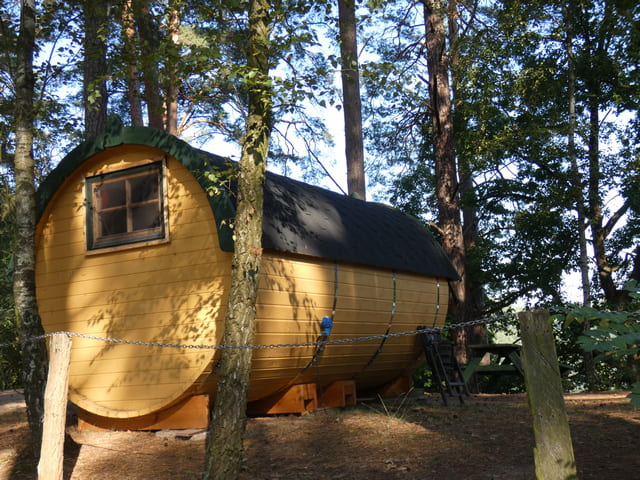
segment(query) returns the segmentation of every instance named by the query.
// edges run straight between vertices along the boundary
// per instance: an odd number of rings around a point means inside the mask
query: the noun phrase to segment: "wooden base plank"
[[[294,385],[283,391],[262,399],[252,402],[248,404],[247,411],[250,415],[273,414],[302,414],[318,409],[318,403],[316,387],[315,383]]]
[[[207,428],[209,421],[209,395],[197,395],[189,397],[166,409],[143,416],[123,419],[103,417],[78,408],[78,430],[82,431],[111,430],[150,430]]]
[[[412,390],[413,386],[413,381],[410,374],[403,374],[395,380],[383,388],[378,391],[379,395],[384,398],[393,397],[397,397],[401,396],[406,395]]]
[[[356,386],[355,381],[351,380],[345,381],[335,381],[323,389],[320,396],[319,405],[322,407],[342,407],[356,404]]]

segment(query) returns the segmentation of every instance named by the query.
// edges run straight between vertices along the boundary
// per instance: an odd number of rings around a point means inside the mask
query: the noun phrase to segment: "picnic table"
[[[466,383],[476,374],[501,376],[502,375],[519,375],[524,376],[520,355],[521,345],[512,343],[507,344],[478,344],[468,345],[471,352],[471,358],[468,364],[464,368],[463,373],[463,377]],[[486,354],[491,354],[495,356],[495,360],[485,364],[481,364]]]

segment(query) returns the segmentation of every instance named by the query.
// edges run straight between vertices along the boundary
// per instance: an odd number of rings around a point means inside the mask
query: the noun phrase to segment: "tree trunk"
[[[606,243],[616,224],[623,216],[629,206],[628,201],[605,221],[603,205],[600,189],[602,174],[600,162],[600,108],[605,98],[603,94],[603,85],[610,80],[603,77],[600,65],[603,58],[607,56],[607,46],[611,41],[609,34],[615,19],[613,12],[614,2],[604,2],[601,21],[592,35],[590,30],[585,36],[584,41],[589,53],[588,59],[589,63],[584,79],[587,97],[586,108],[589,114],[588,153],[588,219],[591,227],[592,243],[598,277],[598,281],[607,302],[611,308],[622,308],[629,302],[630,298],[624,290],[617,288],[613,275],[616,266],[610,264],[606,247]]]
[[[459,199],[459,185],[455,149],[450,86],[449,81],[449,62],[446,50],[446,37],[444,23],[445,9],[439,0],[423,0],[426,29],[427,60],[429,73],[429,87],[435,162],[436,188],[439,226],[442,232],[442,246],[460,276],[460,280],[450,282],[451,293],[449,311],[453,321],[458,322],[466,320],[465,253]],[[458,347],[467,343],[467,333],[462,329],[455,329],[454,340],[458,348],[456,354],[460,362],[467,363],[467,351]]]
[[[596,263],[599,283],[609,305],[613,308],[620,308],[629,300],[623,291],[617,288],[613,276],[614,267],[610,265],[606,249],[606,241],[612,229],[611,219],[606,225],[602,208],[602,199],[600,195],[600,178],[602,174],[600,170],[599,135],[600,131],[598,94],[592,93],[592,97],[588,103],[589,113],[589,139],[588,143],[589,171],[589,190],[588,194],[592,242]]]
[[[144,126],[141,99],[141,88],[139,76],[139,72],[137,67],[138,59],[134,17],[133,12],[132,0],[126,0],[123,7],[122,15],[122,19],[124,38],[123,40],[127,66],[127,96],[129,101],[131,122],[132,126]]]
[[[103,0],[84,0],[82,5],[84,16],[84,51],[83,74],[83,101],[85,121],[85,138],[90,138],[103,131],[106,123],[108,101],[106,83],[107,72],[106,49],[106,34],[102,31],[108,28],[107,15],[108,3]]]
[[[159,42],[157,28],[150,14],[148,6],[148,0],[133,0],[133,13],[137,29],[140,39],[140,47],[143,83],[144,85],[144,97],[147,107],[148,127],[164,130],[164,111],[158,73],[157,51]]]
[[[459,186],[462,216],[462,224],[464,251],[465,273],[464,283],[465,289],[465,301],[463,318],[468,321],[479,318],[483,313],[485,305],[485,293],[482,283],[473,280],[473,276],[469,275],[469,259],[474,255],[478,255],[474,251],[479,239],[478,223],[475,190],[473,182],[473,170],[468,158],[459,155],[458,159],[460,181]],[[459,38],[459,21],[457,1],[451,0],[448,4],[449,49],[450,53],[451,89],[452,106],[457,104],[460,89],[458,72],[460,68],[460,57],[458,48]],[[466,328],[465,337],[467,344],[479,344],[488,343],[486,324],[481,324]],[[459,343],[455,346],[460,358],[469,354],[466,344]],[[453,109],[454,124],[466,128],[467,121],[459,117]]]
[[[250,346],[253,342],[258,273],[261,261],[262,214],[263,210],[263,189],[270,134],[272,123],[272,95],[268,76],[269,68],[268,58],[270,29],[270,3],[266,0],[249,0],[248,76],[249,109],[245,136],[239,168],[237,208],[235,222],[235,244],[232,265],[232,280],[225,323],[224,345]],[[203,480],[221,480],[237,478],[242,459],[243,439],[246,423],[246,408],[252,353],[249,348],[223,350],[217,394],[209,431]]]
[[[17,54],[15,115],[16,127],[16,145],[14,162],[15,180],[15,215],[16,219],[13,288],[15,307],[19,334],[22,340],[43,334],[43,330],[37,308],[35,290],[35,229],[36,219],[35,206],[34,161],[32,157],[32,145],[34,122],[34,88],[33,59],[36,25],[34,0],[22,0]],[[41,422],[44,412],[44,391],[47,373],[46,352],[44,341],[27,341],[23,348],[23,381],[28,420],[32,436],[35,452],[39,452],[42,435],[42,426]]]
[[[571,168],[571,172],[577,216],[578,226],[579,256],[579,266],[581,274],[582,300],[582,306],[591,306],[591,293],[586,232],[587,228],[583,189],[583,183],[577,160],[575,140],[576,124],[576,101],[575,94],[576,82],[575,61],[573,47],[573,34],[571,26],[571,11],[572,6],[571,1],[568,6],[564,7],[563,11],[566,28],[566,48],[568,60],[568,87],[567,91],[568,97],[568,152]],[[583,365],[588,388],[592,391],[597,389],[597,380],[593,352],[583,350]],[[582,327],[584,333],[590,329],[590,321],[585,319]]]
[[[350,195],[355,194],[366,201],[366,186],[364,168],[364,154],[362,130],[362,122],[360,88],[357,43],[357,27],[355,13],[355,0],[338,0],[341,61],[341,73],[343,97],[343,108],[345,127],[345,143],[348,191]]]
[[[177,75],[180,36],[179,34],[180,18],[176,7],[172,1],[169,7],[168,42],[169,47],[166,62],[166,73],[167,83],[165,86],[165,130],[172,135],[178,135],[177,107],[178,105],[177,98],[178,94]]]

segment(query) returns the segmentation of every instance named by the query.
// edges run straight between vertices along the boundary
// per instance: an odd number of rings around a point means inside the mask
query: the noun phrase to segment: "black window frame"
[[[120,170],[100,174],[85,178],[86,232],[86,248],[88,253],[92,252],[147,245],[168,241],[168,214],[166,210],[166,167],[164,159]],[[97,229],[99,225],[98,216],[108,208],[101,210],[95,207],[97,187],[107,183],[115,183],[120,181],[125,182],[125,204],[118,207],[125,210],[126,220],[126,232],[101,236]],[[158,177],[158,194],[157,198],[160,220],[158,227],[133,230],[132,210],[137,207],[152,204],[147,199],[143,202],[135,202],[131,200],[131,189],[128,180],[143,176],[151,172],[156,172]]]

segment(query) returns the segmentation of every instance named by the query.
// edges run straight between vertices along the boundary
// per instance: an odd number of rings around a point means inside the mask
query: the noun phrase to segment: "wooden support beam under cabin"
[[[377,392],[379,396],[384,398],[393,397],[397,397],[401,396],[406,395],[413,389],[413,381],[410,374],[403,374],[389,384],[384,387]]]
[[[252,415],[273,414],[302,414],[318,409],[318,404],[317,391],[315,383],[293,385],[287,389],[260,400],[248,403],[247,412]]]
[[[354,380],[348,380],[344,381],[336,381],[321,390],[321,393],[319,401],[319,407],[342,407],[356,404],[356,385]]]
[[[209,404],[209,395],[196,395],[187,398],[168,408],[144,416],[129,418],[117,418],[100,416],[78,408],[78,431],[119,430],[167,430],[208,428]]]

